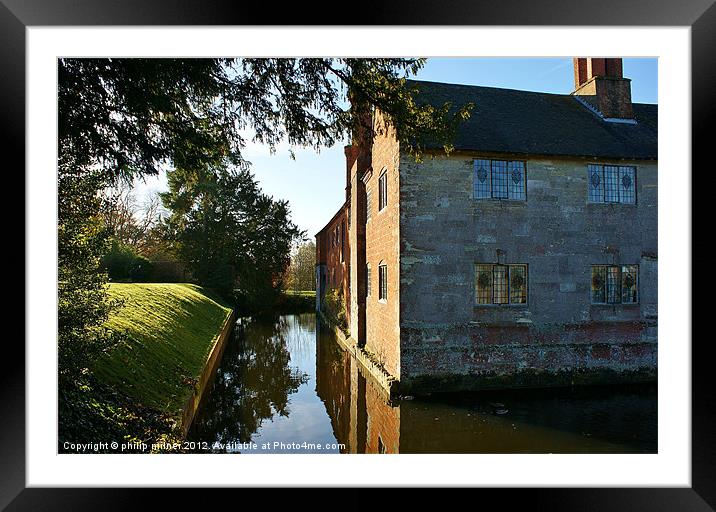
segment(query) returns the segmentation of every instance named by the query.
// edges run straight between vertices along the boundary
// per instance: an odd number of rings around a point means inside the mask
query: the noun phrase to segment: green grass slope
[[[198,286],[187,284],[129,284],[111,283],[109,289],[111,297],[121,299],[124,304],[108,321],[108,327],[128,334],[128,339],[96,362],[93,370],[98,379],[109,384],[141,405],[174,415],[181,411],[192,392],[194,380],[199,377],[212,346],[231,310]]]

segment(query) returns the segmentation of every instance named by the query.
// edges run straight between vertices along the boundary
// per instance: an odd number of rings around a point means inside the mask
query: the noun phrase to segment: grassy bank
[[[123,341],[97,360],[85,380],[76,387],[67,386],[59,389],[59,451],[63,453],[72,451],[65,447],[65,442],[85,443],[91,441],[175,442],[180,440],[179,429],[181,415],[213,345],[231,311],[221,300],[206,290],[192,284],[126,284],[112,283],[109,288],[110,297],[123,301],[123,306],[114,312],[105,326],[122,334]],[[106,447],[99,452],[116,452]]]
[[[108,326],[114,330],[126,332],[128,339],[96,362],[93,371],[98,380],[112,387],[138,404],[173,416],[181,411],[191,395],[194,383],[200,374],[213,343],[231,310],[200,287],[189,284],[126,284],[112,283],[110,287],[110,296],[123,300],[123,307],[109,319]]]

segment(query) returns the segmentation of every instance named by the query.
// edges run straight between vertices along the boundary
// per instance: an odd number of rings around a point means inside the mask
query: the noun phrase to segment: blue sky
[[[290,160],[287,146],[278,146],[276,154],[271,155],[266,147],[249,143],[244,152],[244,157],[252,163],[252,171],[264,191],[277,199],[287,199],[291,205],[292,219],[312,239],[344,202],[345,172],[345,163],[342,143],[317,153],[312,150],[299,148],[295,150],[296,160]],[[565,94],[573,91],[573,70],[571,58],[431,58],[413,79],[466,84]],[[623,62],[624,77],[632,79],[632,101],[640,103],[657,103],[657,58],[626,58]],[[165,190],[166,179],[161,176],[138,186],[138,195],[143,195],[152,190]]]

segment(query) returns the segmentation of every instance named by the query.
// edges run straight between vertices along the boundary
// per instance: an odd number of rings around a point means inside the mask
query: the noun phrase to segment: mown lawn
[[[288,295],[295,296],[310,297],[315,299],[316,294],[316,290],[297,290],[299,291],[291,290],[287,290],[284,292]]]
[[[173,415],[181,411],[192,392],[194,382],[199,376],[213,343],[231,310],[200,287],[189,284],[131,284],[111,283],[109,289],[111,297],[123,300],[124,304],[109,320],[108,327],[118,331],[127,331],[128,338],[108,354],[99,359],[94,366],[94,373],[99,380],[114,387],[139,405]]]

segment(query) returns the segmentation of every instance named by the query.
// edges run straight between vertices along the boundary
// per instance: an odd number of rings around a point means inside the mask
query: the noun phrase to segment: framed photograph
[[[0,430],[0,505],[10,510],[92,507],[101,502],[120,509],[142,496],[137,489],[84,491],[84,487],[473,487],[530,487],[519,495],[524,502],[567,511],[588,502],[593,509],[712,510],[716,505],[709,343],[692,341],[692,273],[709,267],[692,256],[691,168],[706,168],[707,133],[714,111],[716,8],[707,1],[677,5],[503,4],[489,9],[463,1],[436,12],[428,3],[356,14],[348,23],[320,19],[320,26],[296,25],[291,10],[271,14],[271,27],[259,8],[154,2],[136,9],[110,2],[1,2],[3,134],[25,171],[26,350],[13,345],[2,387],[5,421]]]

